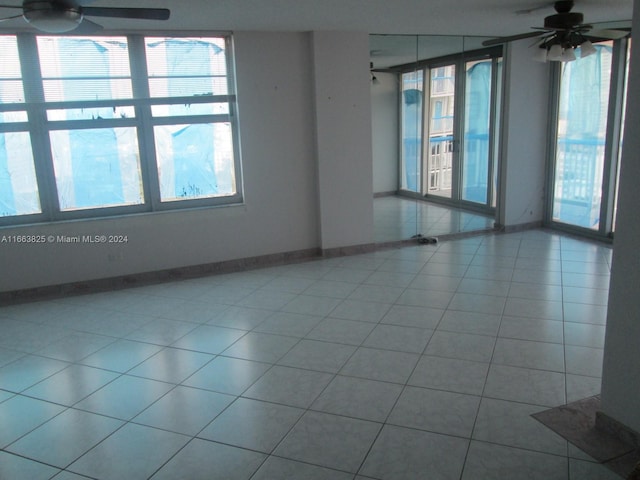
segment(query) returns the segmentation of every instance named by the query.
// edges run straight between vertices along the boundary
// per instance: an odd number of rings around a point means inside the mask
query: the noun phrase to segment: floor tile
[[[67,471],[62,471],[54,477],[53,476],[52,480],[86,480],[90,478],[88,477]]]
[[[307,288],[304,292],[305,295],[310,295],[314,296],[327,297],[342,299],[346,298],[357,288],[357,284],[333,280],[329,280],[323,279],[324,280],[319,280]]]
[[[23,394],[29,396],[56,403],[63,405],[70,406],[96,391],[117,378],[120,374],[90,367],[79,365],[72,365],[57,373],[28,389],[23,392]]]
[[[604,348],[605,330],[605,326],[601,325],[597,325],[580,323],[565,322],[564,326],[565,344],[570,345],[597,348]]]
[[[543,320],[531,318],[503,316],[500,326],[499,336],[503,338],[507,338],[563,344],[563,332],[563,322],[548,320]]]
[[[124,422],[103,416],[72,409],[68,409],[39,427],[8,447],[9,451],[37,461],[64,468],[74,461],[122,426]]]
[[[360,345],[367,337],[376,326],[372,323],[331,318],[326,318],[319,323],[305,338],[311,339],[353,345]]]
[[[565,372],[564,365],[564,347],[560,344],[548,343],[520,340],[499,338],[496,343],[492,362],[496,364],[561,372]]]
[[[379,422],[384,422],[402,391],[402,386],[397,384],[342,376],[336,376],[312,405],[311,409],[333,414]]]
[[[460,283],[457,289],[457,292],[462,293],[477,294],[495,296],[507,296],[511,283],[512,282],[506,281],[488,280],[484,279],[464,278]],[[495,262],[495,259],[501,257],[494,257],[490,260]]]
[[[382,319],[392,306],[391,304],[347,299],[340,303],[331,313],[331,317],[348,320],[354,320],[366,322],[377,323]]]
[[[203,352],[203,353],[216,354],[220,353],[244,336],[247,332],[242,330],[208,325],[203,325],[194,329],[172,344],[173,347],[177,348]]]
[[[272,316],[275,312],[271,310],[252,308],[237,306],[232,306],[209,321],[208,324],[221,327],[225,327],[243,330],[250,330],[258,326],[264,321]]]
[[[601,349],[569,345],[565,345],[566,369],[567,373],[596,377],[602,377],[603,350]]]
[[[559,301],[563,301],[562,292],[562,287],[558,285],[553,285],[529,283],[524,283],[512,282],[510,287],[508,296],[514,298],[532,299],[536,300]]]
[[[362,345],[367,347],[408,352],[417,353],[422,353],[433,333],[434,330],[394,325],[380,324],[371,332]]]
[[[584,303],[592,305],[597,305],[606,306],[608,303],[608,289],[598,289],[578,287],[563,286],[563,297],[564,301],[574,303]]]
[[[372,273],[372,271],[367,269],[351,268],[343,266],[336,266],[329,271],[323,276],[323,280],[332,280],[359,284],[365,281]]]
[[[388,423],[399,426],[413,428],[462,437],[470,437],[481,397],[408,386],[404,390],[389,416]]]
[[[173,388],[170,384],[147,379],[124,375],[120,377],[94,393],[75,405],[75,408],[113,417],[125,420],[131,419]]]
[[[368,455],[359,473],[373,478],[385,480],[407,480],[424,478],[425,472],[429,472],[429,479],[440,480],[455,480],[459,479],[468,445],[468,440],[450,436],[417,430],[385,425]]]
[[[259,308],[271,310],[278,310],[295,298],[297,296],[291,293],[264,290],[258,290],[253,292],[241,300],[237,304],[241,306],[255,308]]]
[[[438,330],[442,330],[452,332],[477,334],[484,335],[497,336],[500,325],[501,319],[500,315],[486,314],[485,313],[448,310],[445,313],[438,326]]]
[[[422,356],[408,382],[409,385],[476,395],[482,395],[490,363],[475,362],[466,360],[445,358],[429,356]]]
[[[619,476],[602,464],[591,462],[574,459],[569,459],[569,480],[620,480],[621,477]]]
[[[129,423],[116,432],[68,467],[70,471],[105,480],[113,479],[117,480],[125,478],[148,478],[163,464],[182,448],[188,442],[189,437],[144,426]]]
[[[24,354],[26,353],[15,350],[12,350],[4,348],[0,348],[0,368],[5,365],[10,363],[26,355]]]
[[[126,338],[130,340],[145,342],[160,345],[167,346],[173,343],[197,327],[197,325],[193,323],[158,318],[129,334]]]
[[[399,305],[405,305],[441,309],[445,309],[449,305],[453,295],[451,292],[433,291],[416,289],[406,289],[395,302]]]
[[[508,298],[504,310],[504,315],[519,317],[528,317],[542,319],[563,321],[563,306],[562,302],[549,301],[543,300],[515,298]]]
[[[544,407],[500,400],[484,398],[481,403],[473,432],[473,439],[498,444],[559,455],[567,456],[567,441],[530,416],[545,409]]]
[[[553,271],[534,269],[525,269],[517,268],[513,271],[512,282],[552,285],[558,286],[562,285],[562,273],[558,271]]]
[[[55,468],[15,455],[0,450],[0,478],[5,479],[12,479],[47,480],[60,471]]]
[[[348,472],[356,473],[369,449],[373,443],[381,427],[378,423],[315,412],[307,412],[300,420],[275,451],[275,455],[291,459]]]
[[[17,393],[45,379],[69,366],[69,363],[37,356],[27,355],[0,368],[0,388]]]
[[[366,285],[379,285],[384,286],[405,288],[412,282],[416,275],[415,273],[394,272],[386,271],[376,271],[367,278],[364,283]]]
[[[543,406],[553,407],[565,404],[565,383],[564,374],[555,372],[545,371],[498,365],[492,365],[490,368],[483,395],[487,397],[521,402]]]
[[[269,369],[270,365],[268,364],[238,359],[223,357],[217,357],[193,375],[183,382],[184,385],[234,395],[240,395],[265,373]]]
[[[331,373],[337,373],[340,369],[353,354],[356,350],[355,346],[303,339],[296,345],[282,358],[277,363],[281,365]]]
[[[297,314],[282,312],[276,312],[254,328],[254,332],[266,333],[296,337],[301,338],[308,334],[323,318],[319,316]]]
[[[461,281],[461,277],[451,277],[439,275],[428,275],[418,274],[410,284],[408,288],[434,291],[455,292],[457,289]]]
[[[439,323],[444,313],[444,309],[405,305],[393,305],[382,319],[380,323],[429,329],[435,329]]]
[[[269,363],[275,363],[287,353],[299,340],[294,337],[254,332],[250,332],[221,353],[226,356]]]
[[[448,306],[448,310],[456,310],[497,315],[502,315],[505,303],[505,298],[503,297],[463,293],[455,293]]]
[[[322,297],[307,295],[299,295],[281,309],[281,310],[286,312],[293,313],[324,316],[328,315],[342,301],[339,299],[328,297]]]
[[[264,460],[266,456],[262,454],[213,442],[198,439],[194,439],[153,476],[152,480],[171,480],[179,478],[187,478],[191,480],[206,480],[214,478],[229,480],[248,480]]]
[[[266,453],[271,453],[302,415],[304,410],[287,406],[244,398],[239,398],[201,432],[197,437]]]
[[[467,334],[457,333],[442,331],[436,331],[431,338],[424,353],[428,355],[462,359],[474,361],[489,362],[491,359],[496,339],[490,336]]]
[[[80,363],[91,366],[123,373],[129,370],[149,358],[162,349],[161,346],[135,341],[121,339],[114,342],[104,348],[81,360]]]
[[[475,441],[472,440],[461,480],[491,480],[499,478],[507,478],[515,480],[566,480],[568,472],[566,457],[558,456]]]
[[[325,373],[280,366],[274,366],[243,394],[244,397],[267,401],[297,407],[308,408],[315,399],[332,379],[332,375]]]
[[[215,357],[213,355],[173,348],[165,348],[129,371],[129,375],[142,377],[154,380],[179,384]]]
[[[297,277],[285,276],[280,276],[274,278],[260,288],[261,290],[268,291],[276,291],[294,294],[300,294],[316,282],[316,280]]]
[[[343,375],[382,381],[404,384],[407,380],[419,359],[419,355],[410,353],[375,349],[369,348],[359,348],[341,370],[339,374]]]
[[[0,404],[0,424],[2,427],[0,430],[0,448],[5,447],[65,410],[64,407],[47,402],[18,395]]]
[[[514,269],[509,267],[502,267],[486,265],[470,265],[464,274],[465,278],[496,281],[508,281],[515,280],[514,273]]]
[[[353,291],[348,299],[383,303],[394,303],[400,296],[404,290],[402,287],[393,287],[377,285],[360,285]]]
[[[134,418],[133,422],[182,434],[194,436],[206,426],[229,405],[235,400],[235,396],[182,386],[177,386]]]
[[[563,305],[565,322],[571,322],[591,324],[602,325],[606,325],[607,311],[607,307],[605,306],[592,305],[577,303],[564,302]]]
[[[302,479],[307,480],[352,480],[353,475],[348,473],[286,459],[273,456],[270,456],[264,463],[252,478],[252,480],[298,480]]]
[[[601,394],[601,379],[598,377],[594,377],[579,375],[568,374],[566,376],[567,403],[571,403],[586,398]]]

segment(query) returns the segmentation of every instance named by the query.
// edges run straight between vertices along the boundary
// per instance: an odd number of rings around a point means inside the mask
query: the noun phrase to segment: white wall
[[[18,245],[0,244],[0,291],[5,291],[137,273],[318,247],[318,204],[316,159],[313,116],[312,71],[309,33],[260,33],[240,32],[234,35],[245,198],[246,204],[242,206],[160,213],[94,220],[0,229],[0,236],[20,234],[64,235],[127,234],[130,242],[122,245],[78,245],[74,244]],[[337,83],[344,73],[336,69],[334,73]],[[363,127],[370,131],[370,120],[356,119],[365,123]],[[370,138],[361,140],[370,146]],[[369,176],[372,162],[369,157]]]
[[[367,33],[337,32],[312,32],[312,49],[314,66],[315,110],[320,212],[320,247],[326,249],[373,243],[373,194],[370,80],[369,69],[369,37]]]
[[[549,89],[549,65],[532,61],[532,51],[529,40],[507,43],[505,59],[505,101],[502,128],[502,153],[503,157],[501,173],[502,186],[498,221],[501,225],[509,227],[542,221],[544,216],[546,152],[547,148]]]
[[[399,108],[398,103],[399,84],[397,75],[388,73],[376,72],[377,83],[371,83],[372,125],[373,147],[373,193],[382,193],[395,192],[398,188],[398,153],[399,137],[398,112]]]
[[[640,49],[632,49],[624,138],[619,187],[617,217],[610,288],[603,370],[601,399],[603,413],[640,433],[640,397],[638,390],[640,383],[640,296],[638,290],[640,283],[640,256],[637,251],[640,240],[640,223],[638,213],[640,202],[640,190],[637,185],[640,178]],[[640,31],[640,0],[635,0],[632,31]]]

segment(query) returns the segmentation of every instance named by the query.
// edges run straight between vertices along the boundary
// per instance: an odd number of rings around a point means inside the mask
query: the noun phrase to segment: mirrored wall
[[[377,243],[384,243],[493,229],[497,194],[500,118],[502,91],[502,47],[484,48],[480,37],[388,35],[371,35],[370,40],[371,88],[372,105],[375,238]]]

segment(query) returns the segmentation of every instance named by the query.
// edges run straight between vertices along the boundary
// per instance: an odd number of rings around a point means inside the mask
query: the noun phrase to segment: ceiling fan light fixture
[[[597,52],[596,48],[593,45],[589,40],[585,40],[580,46],[580,58],[584,58]]]
[[[569,46],[563,50],[563,52],[561,56],[560,61],[564,62],[568,62],[575,61],[576,57],[575,52],[573,48]]]
[[[64,33],[76,29],[81,22],[83,18],[82,12],[77,8],[61,8],[47,1],[36,1],[32,2],[25,2],[23,15],[24,19],[36,29],[49,33]]]
[[[551,46],[548,51],[548,55],[547,57],[549,61],[562,61],[563,51],[562,45],[558,43],[556,43]]]
[[[547,48],[541,47],[537,49],[536,50],[533,56],[533,60],[538,62],[545,63],[548,61],[548,53]]]

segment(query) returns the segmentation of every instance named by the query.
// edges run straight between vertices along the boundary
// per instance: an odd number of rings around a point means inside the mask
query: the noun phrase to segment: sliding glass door
[[[558,69],[558,89],[552,179],[553,196],[551,204],[550,221],[572,228],[596,232],[600,235],[610,235],[613,230],[622,118],[626,84],[626,58],[625,42],[608,42],[597,43],[595,54],[574,61],[561,64]]]
[[[489,212],[495,207],[497,174],[497,128],[500,92],[501,59],[499,50],[491,50],[424,61],[415,70],[402,73],[401,120],[402,137],[401,178],[400,190],[440,202]]]

